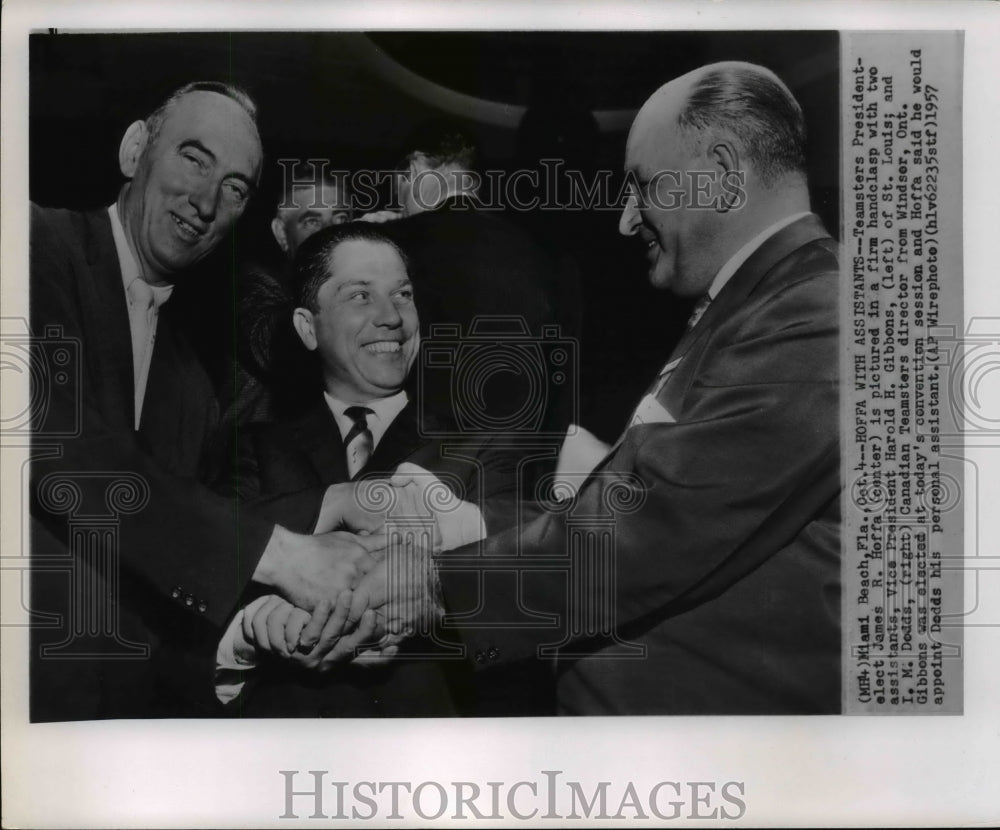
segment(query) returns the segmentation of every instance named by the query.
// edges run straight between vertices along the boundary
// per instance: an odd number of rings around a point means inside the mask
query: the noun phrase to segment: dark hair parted
[[[313,312],[318,312],[318,294],[321,288],[333,275],[332,266],[333,254],[338,246],[349,241],[363,241],[391,246],[400,256],[408,273],[410,273],[410,263],[406,254],[388,233],[377,224],[356,221],[340,225],[329,226],[308,237],[300,246],[295,257],[292,272],[292,293],[298,307],[305,308]]]
[[[693,86],[677,121],[683,131],[699,132],[712,129],[723,130],[736,139],[765,185],[772,184],[781,174],[804,171],[806,131],[801,107],[786,86],[773,72],[757,65],[740,62],[723,62],[710,67]]]

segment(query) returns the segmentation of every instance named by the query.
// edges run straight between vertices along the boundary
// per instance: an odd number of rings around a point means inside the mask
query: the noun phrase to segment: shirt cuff
[[[239,609],[220,641],[216,656],[215,686],[216,698],[226,705],[239,696],[245,685],[249,672],[256,667],[256,649],[244,638],[243,629],[244,609]]]
[[[439,531],[442,551],[450,550],[480,541],[487,536],[486,525],[479,507],[473,503],[460,500],[451,489],[443,485],[438,477],[418,465],[407,462],[398,467],[396,473],[390,481],[396,486],[406,486],[412,483],[424,491],[426,504],[426,490],[433,486],[437,487],[433,500],[433,515]]]
[[[450,510],[450,504],[445,504],[445,511],[437,514],[438,527],[441,535],[441,550],[446,551],[479,541],[486,537],[486,525],[479,508],[474,503],[459,500],[453,496],[454,501],[458,502],[457,506]]]

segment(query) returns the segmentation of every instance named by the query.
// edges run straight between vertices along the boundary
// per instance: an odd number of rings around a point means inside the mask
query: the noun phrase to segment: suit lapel
[[[393,470],[403,461],[417,450],[429,442],[430,438],[421,435],[418,427],[414,404],[411,399],[391,423],[379,442],[367,465],[362,469],[361,474],[368,472],[387,472]]]
[[[350,481],[348,473],[343,442],[338,425],[325,400],[321,400],[301,420],[295,430],[295,445],[300,448],[323,485]],[[367,465],[359,472],[359,476],[369,473],[382,473],[392,471],[403,461],[431,440],[419,433],[412,400],[391,423],[379,442]]]
[[[740,267],[707,308],[698,324],[684,334],[671,354],[667,366],[671,367],[671,374],[675,372],[682,360],[721,323],[730,317],[754,290],[764,277],[784,258],[811,242],[829,238],[818,217],[813,214],[800,219],[768,238]],[[595,471],[603,468],[621,445],[629,429],[627,423],[618,439],[602,462],[596,467]],[[656,398],[667,408],[667,393],[670,385],[669,380],[660,387]]]
[[[215,420],[213,411],[205,405],[205,397],[200,390],[201,385],[208,382],[200,374],[198,359],[188,345],[181,340],[170,323],[170,316],[164,307],[159,315],[140,423],[140,433],[154,454],[169,469],[189,475],[198,470],[206,438]]]
[[[295,445],[300,448],[323,485],[327,485],[347,481],[349,477],[346,464],[345,451],[339,428],[324,399],[321,399],[302,419],[296,429]]]
[[[120,267],[107,210],[89,212],[84,215],[85,231],[84,249],[89,269],[81,275],[79,290],[86,336],[84,348],[95,390],[105,416],[115,428],[134,429],[134,388],[131,339],[127,308]]]
[[[705,337],[732,314],[754,290],[767,273],[784,258],[808,243],[829,237],[817,216],[810,214],[782,229],[764,241],[739,268],[707,308],[698,324],[684,334],[671,355],[670,362],[684,357],[698,341]]]

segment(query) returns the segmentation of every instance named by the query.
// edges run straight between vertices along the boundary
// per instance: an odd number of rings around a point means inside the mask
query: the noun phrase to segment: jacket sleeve
[[[488,534],[496,534],[512,526],[516,520],[522,495],[523,477],[518,465],[524,453],[516,441],[499,435],[485,440],[477,450],[478,475],[473,477],[473,484],[465,498],[479,508]]]

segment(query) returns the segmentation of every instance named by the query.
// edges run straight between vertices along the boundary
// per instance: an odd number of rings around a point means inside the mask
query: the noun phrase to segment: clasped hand
[[[245,608],[242,626],[243,639],[260,652],[274,654],[304,668],[324,672],[329,670],[337,663],[350,660],[359,665],[375,665],[387,662],[396,654],[404,637],[386,633],[375,609],[365,609],[355,622],[349,622],[353,596],[351,590],[344,590],[334,601],[324,600],[309,614],[276,595],[261,596]]]
[[[313,604],[311,613],[276,595],[262,596],[245,608],[241,633],[250,647],[287,659],[305,668],[326,672],[337,663],[350,660],[360,665],[382,665],[397,654],[403,639],[429,627],[441,613],[436,593],[431,554],[441,546],[441,534],[435,514],[428,509],[427,489],[441,482],[418,468],[408,465],[401,468],[390,482],[374,481],[335,485],[327,490],[315,532],[345,539],[350,536],[371,555],[358,570],[359,582]],[[391,551],[385,529],[389,518],[395,520]],[[357,532],[356,537],[342,529]]]

